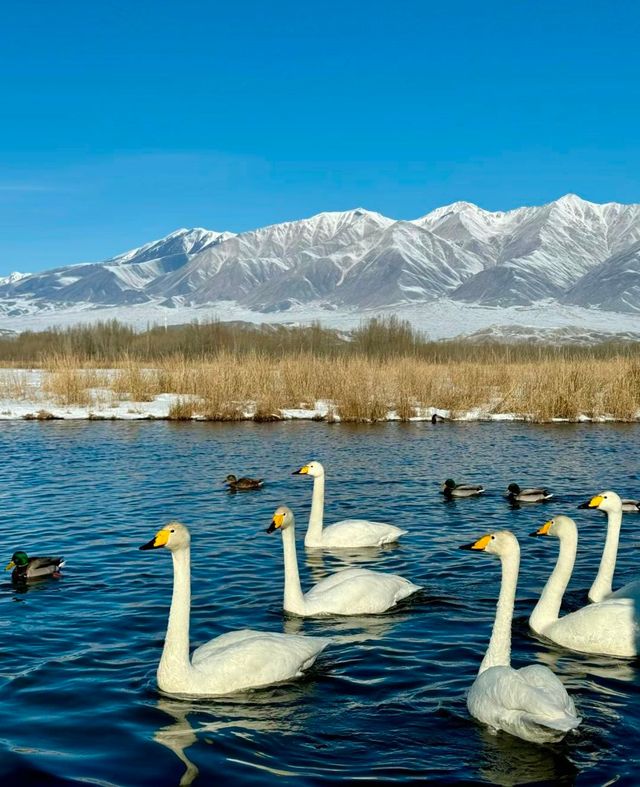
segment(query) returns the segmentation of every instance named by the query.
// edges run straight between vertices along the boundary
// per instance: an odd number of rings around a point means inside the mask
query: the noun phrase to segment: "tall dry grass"
[[[179,355],[163,358],[152,367],[123,355],[112,372],[82,367],[83,359],[75,356],[57,356],[50,362],[45,384],[46,392],[67,404],[89,404],[95,388],[105,387],[118,397],[134,401],[149,401],[162,392],[177,394],[180,400],[171,411],[174,418],[197,416],[214,420],[234,420],[253,415],[258,421],[279,418],[283,408],[299,407],[314,408],[317,401],[324,400],[343,421],[372,422],[385,419],[391,410],[403,421],[415,416],[419,408],[432,407],[448,410],[455,416],[476,408],[485,413],[509,412],[533,421],[548,421],[554,418],[577,419],[579,415],[634,420],[640,412],[640,362],[632,357],[590,358],[562,358],[491,363],[467,361],[432,362],[413,357],[393,358],[374,358],[357,355],[333,358],[297,353],[276,358],[255,353],[236,354],[224,351],[209,359],[191,360]]]
[[[96,398],[93,394],[93,389],[104,389],[109,386],[110,379],[106,373],[95,368],[91,368],[91,364],[86,358],[71,354],[54,354],[49,358],[42,387],[44,393],[52,397],[58,402],[65,405],[87,406],[95,403]]]

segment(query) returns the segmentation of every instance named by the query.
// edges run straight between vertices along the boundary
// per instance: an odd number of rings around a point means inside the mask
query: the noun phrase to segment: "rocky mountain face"
[[[443,297],[486,306],[528,305],[545,299],[620,312],[640,312],[640,205],[596,204],[570,194],[546,205],[492,213],[464,201],[441,207],[414,221],[397,221],[363,209],[322,213],[308,219],[282,223],[239,234],[214,232],[201,229],[179,230],[162,239],[103,262],[68,266],[32,275],[15,274],[0,280],[0,312],[19,314],[22,308],[51,310],[81,303],[114,306],[146,302],[175,307],[232,301],[260,312],[283,311],[295,304],[323,304],[328,308],[373,308],[432,301]]]

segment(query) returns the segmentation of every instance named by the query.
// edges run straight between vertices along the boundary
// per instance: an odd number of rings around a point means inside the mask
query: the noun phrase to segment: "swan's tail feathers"
[[[555,718],[533,714],[526,714],[527,721],[540,727],[551,729],[566,733],[578,727],[582,721],[581,717],[566,714]]]

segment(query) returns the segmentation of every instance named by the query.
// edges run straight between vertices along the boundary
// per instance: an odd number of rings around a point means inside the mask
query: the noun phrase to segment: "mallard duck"
[[[378,614],[394,607],[403,599],[418,591],[420,587],[399,575],[374,571],[361,568],[350,568],[339,571],[324,578],[304,594],[301,588],[296,552],[295,531],[295,519],[292,511],[287,506],[280,506],[274,513],[271,523],[265,532],[272,533],[280,529],[284,551],[284,611],[302,617],[318,617],[332,615],[351,615]]]
[[[441,490],[446,498],[465,498],[479,495],[485,492],[483,485],[465,484],[456,484],[453,479],[447,479],[441,486]]]
[[[396,542],[406,531],[391,524],[361,519],[352,519],[342,520],[326,527],[323,526],[324,506],[324,489],[325,473],[323,465],[317,461],[311,461],[292,473],[293,475],[307,475],[313,478],[312,503],[308,527],[304,542],[306,548],[326,548],[335,549],[369,547],[377,547]]]
[[[56,577],[60,576],[60,570],[64,565],[64,561],[62,557],[28,557],[27,553],[23,551],[16,551],[4,570],[12,570],[12,580],[15,582],[24,582],[34,579],[41,579],[47,577]]]
[[[473,543],[459,548],[485,552],[499,556],[502,567],[502,577],[494,624],[488,648],[467,698],[467,706],[471,715],[495,730],[501,730],[527,741],[542,743],[560,741],[569,731],[579,726],[581,719],[577,715],[574,703],[559,679],[549,668],[540,664],[533,664],[517,669],[511,668],[511,631],[520,560],[520,549],[516,537],[508,530],[488,534]]]
[[[621,499],[622,511],[625,513],[640,513],[640,501],[633,499]]]
[[[511,483],[508,487],[506,497],[513,502],[519,502],[530,503],[543,502],[552,498],[553,494],[543,487],[522,489],[517,483]]]
[[[176,522],[170,522],[156,533],[150,541],[138,548],[142,550],[166,549],[171,553],[173,560],[174,584],[165,640],[157,674],[158,687],[167,694],[210,697],[267,686],[300,677],[314,662],[319,654],[330,642],[329,638],[311,637],[245,629],[227,632],[189,652],[189,626],[191,599],[190,572],[190,533],[186,526]]]
[[[256,479],[245,477],[237,478],[234,474],[230,474],[226,477],[225,482],[229,487],[230,491],[243,491],[256,489],[260,489],[264,483],[264,479]]]

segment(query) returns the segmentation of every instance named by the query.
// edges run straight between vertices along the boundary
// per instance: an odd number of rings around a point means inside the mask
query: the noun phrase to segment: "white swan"
[[[511,667],[511,629],[520,558],[518,539],[509,531],[501,531],[484,536],[474,543],[459,548],[463,549],[480,550],[499,556],[502,564],[502,579],[495,620],[489,645],[476,678],[468,694],[467,705],[471,715],[496,730],[501,730],[528,741],[541,743],[558,741],[580,724],[573,701],[559,679],[548,667],[537,664],[516,670]]]
[[[530,627],[537,633],[562,646],[579,652],[621,657],[632,657],[637,655],[640,635],[634,601],[629,598],[607,598],[601,602],[590,604],[574,612],[558,617],[563,596],[571,576],[575,561],[578,541],[578,531],[574,520],[566,516],[557,516],[530,535],[541,536],[545,535],[557,537],[560,542],[560,551],[555,567],[544,588],[540,598],[529,619]]]
[[[226,633],[198,647],[189,659],[190,573],[190,535],[187,527],[173,521],[157,532],[154,538],[139,548],[145,550],[164,547],[172,553],[174,573],[173,594],[164,646],[157,672],[158,687],[165,693],[192,696],[217,696],[278,683],[300,676],[311,665],[330,640],[310,637],[244,630]]]
[[[616,563],[623,510],[621,498],[614,491],[605,491],[593,497],[588,501],[577,507],[581,509],[597,509],[607,513],[607,533],[603,552],[597,575],[588,593],[589,601],[598,602],[610,598],[631,598],[640,603],[640,580],[631,581],[613,593],[612,586],[613,577]]]
[[[324,497],[324,483],[325,475],[323,465],[316,461],[311,461],[292,474],[299,474],[308,475],[314,478],[311,510],[308,528],[304,541],[305,546],[311,548],[318,548],[323,547],[336,549],[358,547],[377,547],[397,541],[407,531],[386,523],[355,519],[342,520],[323,529]]]
[[[292,512],[287,506],[281,506],[275,512],[267,532],[271,533],[278,529],[282,531],[285,576],[284,585],[284,611],[303,617],[314,617],[332,615],[352,615],[381,613],[396,605],[399,601],[418,591],[420,587],[398,575],[371,571],[363,568],[351,568],[339,571],[321,580],[306,593],[302,592],[299,576],[295,540],[295,520]]]

